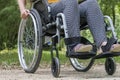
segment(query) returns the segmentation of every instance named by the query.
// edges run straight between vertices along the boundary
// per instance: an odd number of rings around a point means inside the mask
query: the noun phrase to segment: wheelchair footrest
[[[69,52],[69,54],[67,51],[67,57],[74,58],[84,59],[88,59],[95,56],[97,54],[94,52],[81,52],[77,53],[73,52]]]
[[[120,56],[120,52],[111,52],[113,53],[109,52],[104,52],[106,53],[102,53],[100,54],[95,56],[94,59],[97,59],[110,57]]]

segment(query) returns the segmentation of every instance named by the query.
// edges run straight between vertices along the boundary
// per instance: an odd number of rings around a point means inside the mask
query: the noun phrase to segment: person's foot
[[[110,52],[120,52],[120,44],[113,44],[111,47]]]
[[[103,51],[101,47],[99,47],[97,51],[97,54],[99,54],[103,53]],[[101,46],[105,46],[107,43],[107,41],[103,41],[105,42],[102,42]]]
[[[74,47],[74,51],[77,52],[90,52],[92,49],[93,48],[92,45],[86,45],[82,44],[78,44]]]
[[[120,52],[120,44],[113,44],[108,52]],[[97,51],[97,54],[99,54],[103,53],[102,48],[101,50],[101,46]]]

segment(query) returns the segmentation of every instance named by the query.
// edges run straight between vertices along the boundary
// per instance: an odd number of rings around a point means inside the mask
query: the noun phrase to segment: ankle
[[[102,42],[101,46],[105,46],[107,43],[107,41],[103,41],[105,42]]]
[[[105,42],[102,42],[100,46],[99,46],[97,51],[99,52],[103,52],[105,50],[102,50],[104,46],[105,47],[107,43],[107,41],[103,41]]]

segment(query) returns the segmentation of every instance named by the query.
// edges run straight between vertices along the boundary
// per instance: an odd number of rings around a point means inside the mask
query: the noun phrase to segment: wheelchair
[[[37,1],[33,1],[33,4],[28,17],[26,19],[22,19],[19,27],[18,38],[18,54],[20,63],[25,72],[30,73],[34,73],[37,69],[41,60],[42,56],[43,45],[45,44],[44,41],[45,36],[50,36],[52,41],[51,56],[51,71],[53,76],[55,77],[59,77],[60,71],[59,52],[58,53],[57,43],[58,45],[62,36],[65,39],[69,37],[67,31],[68,30],[67,27],[64,14],[62,13],[58,13],[56,17],[55,15],[55,18],[52,18],[50,14],[50,7],[49,7],[47,2],[44,1],[46,0],[35,0]],[[106,58],[105,65],[105,69],[108,75],[112,75],[115,73],[116,69],[116,65],[114,60],[113,57],[118,56],[120,55],[120,53],[116,52],[117,53],[111,53],[107,52],[100,54],[97,55],[97,49],[95,44],[90,42],[89,40],[84,37],[81,37],[81,43],[87,44],[91,44],[93,45],[93,49],[91,52],[87,52],[84,54],[76,53],[70,54],[72,53],[69,48],[69,46],[67,46],[66,56],[68,57],[71,64],[76,71],[86,72],[87,71],[91,68],[94,63],[95,59],[97,59]],[[112,35],[112,36],[108,38],[109,44],[112,43],[118,43],[118,40],[115,33],[114,26],[110,17],[108,16],[104,16],[105,20],[105,26],[106,32],[110,32]],[[37,5],[41,6],[43,10],[39,14],[39,11],[36,6]],[[81,30],[89,29],[88,28],[88,26],[84,26]],[[44,17],[47,17],[51,21],[47,20],[49,21],[44,20],[47,19]],[[68,41],[70,40],[66,41],[64,42],[70,42]],[[81,62],[84,61],[88,63]],[[42,15],[42,12],[45,13],[43,14]],[[48,14],[45,16],[44,14],[46,14]]]

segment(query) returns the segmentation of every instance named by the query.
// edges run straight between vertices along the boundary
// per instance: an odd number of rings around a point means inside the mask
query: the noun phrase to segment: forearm
[[[21,13],[25,10],[26,0],[18,0],[18,3],[20,10]]]

